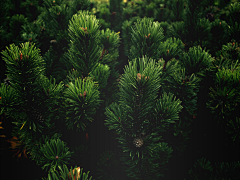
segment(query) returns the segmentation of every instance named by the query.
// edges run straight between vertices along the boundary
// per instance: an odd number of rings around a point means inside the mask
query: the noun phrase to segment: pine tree
[[[135,59],[129,62],[129,66],[125,66],[125,71],[120,80],[120,90],[119,94],[120,98],[119,102],[112,103],[106,110],[107,119],[105,125],[108,126],[109,130],[113,130],[117,131],[119,144],[122,149],[122,159],[128,177],[136,179],[159,179],[160,177],[164,177],[164,173],[165,167],[171,155],[172,150],[162,139],[161,133],[166,131],[169,127],[169,124],[179,119],[178,114],[182,108],[180,100],[175,100],[174,94],[168,93],[164,93],[160,99],[156,99],[158,91],[161,86],[161,81],[160,76],[162,68],[158,66],[154,60],[143,57],[144,58]]]
[[[62,83],[57,85],[51,80],[46,79],[43,74],[44,70],[42,57],[40,55],[40,50],[35,48],[34,44],[30,46],[28,41],[27,43],[21,45],[21,49],[13,44],[6,50],[2,52],[5,61],[7,65],[7,75],[10,80],[10,84],[7,88],[5,84],[1,84],[1,90],[0,94],[1,98],[1,114],[4,113],[8,116],[14,119],[13,123],[17,126],[14,127],[14,132],[19,135],[19,140],[23,143],[28,152],[36,148],[37,140],[41,138],[45,133],[51,136],[55,132],[48,133],[53,126],[54,119],[53,114],[57,106],[57,101],[61,99],[60,92],[62,89]]]
[[[44,74],[44,62],[39,54],[40,50],[35,48],[34,44],[30,45],[28,41],[24,44],[21,44],[21,49],[13,44],[6,50],[2,52],[5,61],[7,65],[7,70],[10,81],[10,85],[1,84],[0,93],[0,102],[1,114],[5,113],[5,114],[13,119],[15,125],[12,135],[18,139],[22,148],[26,154],[30,154],[30,158],[36,161],[43,168],[47,167],[48,170],[58,168],[68,163],[71,154],[65,144],[65,143],[60,140],[61,133],[54,130],[53,131],[56,121],[65,117],[66,125],[71,128],[72,125],[77,123],[77,129],[81,128],[84,130],[87,124],[87,121],[92,121],[92,117],[95,113],[96,106],[99,104],[99,92],[91,79],[76,79],[73,83],[69,81],[68,88],[64,88],[63,83],[56,84],[54,78],[48,79]]]
[[[158,22],[153,22],[153,18],[144,18],[136,21],[138,22],[134,24],[136,25],[130,28],[132,28],[131,35],[131,45],[129,55],[129,59],[131,60],[135,58],[141,57],[145,55],[154,59],[158,59],[159,57],[159,52],[161,48],[161,41],[164,39],[163,30]]]

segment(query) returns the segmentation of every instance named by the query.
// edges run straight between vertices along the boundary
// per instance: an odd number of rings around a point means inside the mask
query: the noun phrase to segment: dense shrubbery
[[[112,0],[108,3],[99,3],[86,0],[69,1],[65,0],[27,0],[25,1],[2,1],[0,38],[1,36],[1,66],[0,111],[2,127],[9,130],[8,121],[12,124],[11,134],[5,135],[5,144],[16,152],[17,158],[24,157],[35,161],[45,172],[43,179],[93,179],[172,179],[239,179],[239,149],[240,127],[239,115],[240,103],[240,49],[239,45],[240,23],[240,2],[215,1],[165,0],[123,2],[119,0]],[[205,138],[201,136],[207,136],[203,143],[198,143]],[[83,167],[89,172],[83,174]],[[217,151],[219,155],[211,155]]]

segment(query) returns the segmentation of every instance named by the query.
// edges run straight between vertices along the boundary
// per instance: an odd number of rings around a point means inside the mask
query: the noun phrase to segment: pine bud
[[[133,143],[135,146],[139,148],[140,147],[143,145],[143,139],[141,138],[136,137],[135,139],[134,137]]]
[[[58,42],[55,40],[51,40],[50,42],[51,44],[56,43]]]
[[[80,179],[80,167],[82,166],[83,165],[79,165],[81,166],[76,168],[72,170],[72,173],[74,177],[72,178],[75,180]],[[68,176],[68,180],[72,180],[71,172],[69,172]],[[75,174],[75,173],[75,169],[77,173],[76,175],[78,176],[76,178],[74,174]]]
[[[60,157],[56,156],[55,158],[58,159]]]
[[[141,80],[141,74],[139,73],[136,75],[138,76],[137,79],[138,81]]]
[[[20,50],[20,60],[22,60],[22,54]]]

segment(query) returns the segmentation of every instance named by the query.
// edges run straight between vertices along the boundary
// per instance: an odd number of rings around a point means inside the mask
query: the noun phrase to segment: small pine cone
[[[143,139],[138,137],[136,137],[135,139],[134,137],[133,144],[137,147],[141,147],[143,144]]]
[[[5,82],[6,86],[9,86],[11,82],[9,78],[7,77],[8,78],[4,79],[4,84]]]
[[[34,110],[30,116],[31,121],[32,120],[36,120],[41,123],[43,123],[44,120],[42,115],[39,111],[35,110]]]
[[[205,19],[209,19],[210,22],[214,21],[214,15],[211,13],[207,13],[205,17],[207,18]]]

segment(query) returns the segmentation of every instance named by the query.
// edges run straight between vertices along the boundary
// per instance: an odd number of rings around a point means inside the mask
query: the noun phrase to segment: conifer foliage
[[[92,127],[100,128],[104,120],[108,129],[115,132],[120,150],[116,157],[108,151],[101,156],[97,175],[99,179],[114,179],[122,174],[127,175],[129,179],[177,179],[167,177],[165,170],[175,170],[171,163],[181,168],[183,158],[188,160],[189,155],[181,156],[187,145],[187,140],[192,138],[189,149],[194,153],[194,158],[207,150],[207,155],[214,152],[213,145],[218,138],[221,144],[233,142],[233,146],[228,145],[229,152],[220,146],[216,146],[216,150],[224,153],[232,153],[235,161],[234,151],[238,152],[240,137],[240,119],[239,115],[240,103],[239,24],[240,3],[226,3],[222,1],[178,0],[150,0],[124,3],[119,0],[110,0],[108,4],[97,6],[88,0],[31,0],[14,2],[3,0],[2,7],[3,22],[0,26],[2,57],[6,64],[7,77],[0,87],[0,114],[2,121],[8,120],[14,125],[9,142],[17,157],[29,157],[48,173],[47,180],[60,180],[93,179],[79,167],[86,167],[91,164],[93,172],[96,165],[92,164],[93,150],[108,139],[107,133],[91,133]],[[193,169],[188,172],[195,179],[239,178],[239,163],[223,163],[213,166],[205,159],[198,159]],[[71,164],[80,161],[81,166],[69,169],[69,159]],[[202,146],[198,155],[191,147],[198,144]],[[195,135],[200,135],[204,134],[204,141],[203,145]],[[63,134],[63,139],[77,140],[73,143],[65,142],[60,139]],[[121,66],[128,57],[129,61],[124,70]],[[12,44],[4,48],[11,42],[17,43],[26,42],[19,46]],[[210,115],[210,111],[214,114],[210,120],[205,121]],[[97,123],[90,127],[90,132],[88,127],[93,120]],[[96,147],[88,151],[91,143]],[[71,149],[77,153],[71,157]],[[82,139],[82,131],[87,131]],[[118,166],[118,156],[122,162]],[[124,73],[117,74],[119,69]],[[228,154],[226,160],[231,161]],[[126,173],[120,170],[122,166]],[[121,34],[123,43],[121,47]],[[211,162],[216,159],[211,157]],[[70,151],[66,144],[70,145]]]
[[[77,167],[73,168],[71,167],[69,171],[69,168],[65,165],[59,170],[61,171],[53,170],[49,171],[48,177],[46,178],[42,178],[42,180],[92,180],[92,176],[89,177],[89,170],[86,174],[85,171],[83,174],[83,168]]]
[[[162,142],[161,133],[165,131],[169,126],[170,123],[179,119],[178,114],[182,108],[180,100],[175,100],[174,95],[165,93],[161,98],[157,100],[157,93],[161,85],[160,75],[162,68],[159,67],[154,60],[146,56],[144,57],[130,61],[128,66],[125,67],[125,71],[120,80],[120,90],[119,94],[120,98],[119,102],[112,103],[106,110],[107,119],[105,125],[111,130],[117,131],[119,144],[122,149],[122,155],[121,159],[126,169],[125,169],[128,176],[135,179],[157,179],[160,177],[164,177],[164,173],[165,167],[171,155],[172,149],[164,142]]]
[[[94,82],[89,79],[82,79],[78,78],[72,83],[71,81],[67,86],[69,87],[64,91],[65,101],[65,108],[67,109],[65,121],[69,129],[71,128],[72,130],[73,126],[76,126],[78,131],[80,128],[84,131],[89,121],[92,122],[93,120],[92,115],[94,115],[96,111],[96,106],[100,104],[99,96],[100,92],[98,90],[98,86],[95,86]]]
[[[159,57],[159,51],[161,48],[161,41],[164,39],[163,30],[158,22],[153,22],[153,18],[144,18],[140,20],[138,19],[136,24],[135,22],[135,26],[131,27],[132,28],[131,39],[132,43],[130,49],[131,47],[129,54],[129,59],[131,60],[135,58],[141,57],[145,55],[154,59],[158,59]]]
[[[90,72],[94,70],[97,66],[99,64],[97,64],[100,59],[101,48],[100,45],[100,35],[98,21],[95,16],[91,15],[90,16],[88,11],[79,11],[79,13],[74,15],[69,23],[69,36],[71,40],[70,48],[67,54],[70,62],[78,72],[82,73],[82,77],[87,77]]]

